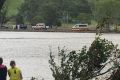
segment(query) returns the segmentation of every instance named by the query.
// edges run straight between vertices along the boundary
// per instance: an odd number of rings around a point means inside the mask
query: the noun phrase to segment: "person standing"
[[[7,67],[1,63],[3,63],[3,58],[0,57],[0,80],[6,80],[7,74]]]
[[[15,61],[11,61],[10,64],[11,68],[9,69],[8,70],[8,74],[10,78],[10,80],[22,80],[23,79],[21,70],[17,67],[16,68],[16,64]]]

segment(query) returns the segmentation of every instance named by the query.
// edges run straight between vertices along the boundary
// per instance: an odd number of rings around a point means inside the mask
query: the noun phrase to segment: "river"
[[[79,50],[84,46],[86,45],[88,48],[92,42],[95,38],[95,34],[93,33],[64,33],[56,32],[58,33],[52,32],[0,32],[0,56],[3,57],[4,61],[4,64],[7,65],[8,68],[10,68],[9,63],[11,60],[15,60],[18,67],[21,68],[24,79],[25,80],[31,80],[29,79],[33,76],[40,79],[43,78],[46,80],[53,80],[52,75],[52,73],[49,67],[49,62],[48,64],[49,57],[50,47],[53,52],[53,54],[57,56],[58,47],[60,47],[62,49],[64,47],[68,49],[69,50]],[[111,41],[113,41],[113,43],[118,44],[120,45],[120,34],[104,34],[102,37],[107,39]]]

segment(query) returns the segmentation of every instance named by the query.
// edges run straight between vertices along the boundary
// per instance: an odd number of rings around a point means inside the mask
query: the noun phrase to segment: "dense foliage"
[[[109,25],[115,25],[113,24],[119,25],[120,19],[119,14],[120,16],[120,10],[119,12],[120,5],[119,7],[120,1],[118,0],[107,0],[103,1],[99,0],[25,0],[22,6],[21,5],[21,9],[19,9],[20,15],[22,14],[22,15],[25,19],[26,20],[32,24],[35,24],[39,22],[43,22],[50,26],[59,26],[63,23],[87,23],[89,24],[93,20],[97,22],[100,22],[103,18],[107,18],[108,21],[107,26],[109,29]]]
[[[103,1],[99,0],[99,1],[95,3],[95,7],[96,6],[94,10],[96,10],[94,12],[96,21],[99,22],[102,20],[103,20],[103,18],[107,20],[106,23],[107,24],[106,27],[108,30],[110,27],[110,25],[117,25],[115,26],[119,25],[120,21],[120,9],[119,11],[120,6],[119,3],[120,5],[120,0],[107,0]]]
[[[120,9],[119,11],[120,5],[120,0],[23,0],[19,0],[19,2],[15,2],[16,5],[10,5],[9,4],[9,3],[13,3],[12,0],[7,0],[8,1],[8,4],[6,4],[8,8],[1,13],[1,15],[5,13],[6,14],[15,19],[11,21],[16,21],[17,24],[25,23],[26,22],[31,24],[34,25],[37,23],[39,23],[43,22],[52,27],[53,26],[61,26],[61,24],[66,23],[75,23],[73,24],[80,23],[86,23],[90,24],[92,22],[96,22],[98,23],[103,22],[102,27],[106,27],[108,31],[109,30],[111,26],[118,26],[120,25],[119,23],[120,21]],[[19,9],[15,11],[15,9],[11,10],[8,10],[12,8],[11,6],[15,6],[18,5],[20,6],[16,7],[17,8]],[[0,3],[1,7],[3,4],[1,1]],[[13,12],[15,14],[11,16],[10,16]],[[0,0],[4,2],[5,0]],[[18,13],[18,14],[15,13],[19,12]],[[5,18],[7,17],[2,17]],[[3,16],[5,16],[4,14]],[[117,27],[116,28],[117,31]],[[19,3],[21,4],[18,4]]]
[[[92,12],[88,1],[86,0],[25,0],[24,4],[21,7],[20,13],[23,12],[22,14],[23,14],[25,18],[26,16],[26,21],[27,19],[30,23],[35,24],[39,22],[44,22],[48,25],[50,26],[55,25],[59,26],[61,23],[65,23],[77,21],[78,20],[85,23],[85,22],[89,22],[90,23],[90,17]],[[89,18],[87,18],[88,16]],[[82,18],[79,18],[80,17]]]
[[[120,55],[120,51],[117,47],[116,45],[115,45],[111,42],[107,40],[103,39],[102,39],[99,37],[97,37],[93,42],[89,48],[88,50],[86,47],[81,48],[83,49],[79,51],[73,51],[69,52],[66,50],[65,49],[59,50],[59,57],[60,59],[58,64],[55,60],[54,54],[53,56],[51,51],[50,56],[50,60],[49,60],[51,71],[52,69],[54,79],[57,80],[87,80],[95,78],[102,75],[102,76],[109,72],[113,71],[115,74],[116,70],[119,71],[119,63],[117,62],[119,59]],[[109,80],[118,80],[120,79],[119,76],[116,75],[116,76],[111,76]],[[104,69],[106,68],[105,67],[113,63],[113,65],[109,68]],[[118,71],[117,73],[119,73]],[[112,75],[112,73],[110,74]]]

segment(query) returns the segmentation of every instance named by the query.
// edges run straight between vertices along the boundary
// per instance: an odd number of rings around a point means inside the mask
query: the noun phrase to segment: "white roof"
[[[38,25],[41,24],[46,24],[44,23],[37,23]]]
[[[87,24],[75,24],[78,25],[89,25]]]

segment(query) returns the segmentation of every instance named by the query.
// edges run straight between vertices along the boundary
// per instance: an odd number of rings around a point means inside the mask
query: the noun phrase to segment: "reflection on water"
[[[24,80],[28,80],[33,76],[40,78],[44,78],[46,80],[53,80],[51,70],[50,72],[48,60],[49,60],[49,46],[51,46],[52,50],[56,56],[57,54],[58,56],[57,52],[58,46],[62,48],[64,47],[64,46],[70,50],[77,50],[81,49],[84,45],[90,46],[90,43],[94,40],[95,36],[95,34],[93,33],[57,33],[45,32],[47,33],[41,32],[0,32],[0,57],[1,55],[4,59],[4,64],[6,64],[9,68],[9,63],[11,59],[12,59],[16,60],[17,65],[22,69]],[[111,40],[115,43],[119,44],[120,42],[119,34],[106,34],[102,37],[108,38],[107,39]]]

